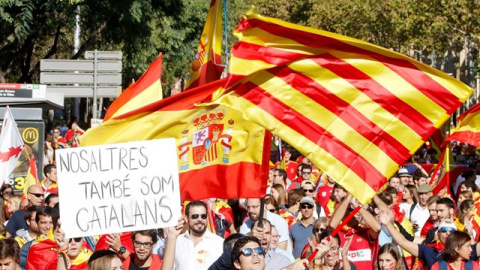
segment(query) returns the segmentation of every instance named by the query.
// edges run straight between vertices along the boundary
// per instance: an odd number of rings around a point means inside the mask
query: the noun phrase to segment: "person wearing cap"
[[[403,167],[401,167],[398,171],[398,176],[400,180],[400,183],[404,186],[408,185],[412,180],[412,176],[409,172],[407,168]]]
[[[393,225],[393,216],[391,212],[382,212],[379,216],[379,220],[386,228],[388,232],[392,237],[395,242],[399,244],[402,248],[423,261],[430,270],[439,257],[439,253],[444,249],[446,240],[450,233],[457,230],[457,228],[454,221],[450,220],[444,220],[438,227],[438,241],[435,245],[417,244],[406,239]],[[477,243],[471,246],[472,251],[470,259],[477,260],[480,253],[480,245]]]
[[[314,214],[315,202],[313,198],[308,196],[304,196],[300,202],[300,211],[302,216],[300,221],[292,225],[290,229],[290,238],[293,243],[293,255],[295,259],[300,258],[304,246],[307,244],[308,240],[307,240],[312,234],[313,225],[315,221]]]
[[[419,197],[419,201],[416,204],[412,205],[412,209],[407,214],[414,228],[416,237],[420,237],[421,230],[426,222],[430,218],[430,213],[427,204],[428,199],[432,196],[432,188],[429,184],[425,184],[417,187],[417,192]]]
[[[310,180],[304,180],[301,186],[304,196],[309,197],[310,197],[315,200],[315,184]],[[324,210],[322,206],[315,202],[315,206],[313,214],[315,219],[322,216],[326,216],[325,210]]]
[[[454,218],[455,208],[454,202],[449,198],[439,198],[436,203],[436,210],[439,224],[447,220],[454,220],[457,229],[463,232],[464,226],[457,220],[459,219]],[[437,238],[438,227],[428,230],[425,241],[425,244],[434,243]]]

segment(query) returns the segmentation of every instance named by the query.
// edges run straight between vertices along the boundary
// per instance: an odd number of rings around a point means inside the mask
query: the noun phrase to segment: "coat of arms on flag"
[[[191,146],[193,164],[198,165],[204,165],[217,160],[220,152],[221,156],[221,163],[225,164],[229,164],[229,154],[232,147],[229,143],[232,139],[231,133],[235,122],[233,119],[226,120],[226,114],[224,109],[215,109],[213,110],[206,110],[201,112],[194,117],[191,123],[195,128],[190,137],[188,129],[185,129],[182,133],[182,143],[178,148],[180,151],[179,158],[181,163],[180,170],[188,170],[190,161],[188,153],[190,144]]]

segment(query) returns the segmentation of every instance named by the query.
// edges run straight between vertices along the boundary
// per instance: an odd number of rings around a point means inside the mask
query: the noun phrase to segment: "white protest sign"
[[[56,163],[58,175],[59,198],[61,203],[60,212],[62,228],[68,238],[168,227],[176,225],[181,214],[181,209],[176,145],[175,138],[95,146],[65,149],[56,151]]]

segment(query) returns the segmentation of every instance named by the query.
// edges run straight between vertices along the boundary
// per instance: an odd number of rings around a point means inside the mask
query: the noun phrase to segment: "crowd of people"
[[[46,138],[45,155],[48,159],[44,165],[41,184],[29,186],[26,198],[17,195],[11,185],[4,184],[0,190],[4,205],[0,214],[3,227],[0,243],[0,269],[44,270],[49,269],[69,270],[90,269],[100,270],[121,269],[175,269],[179,270],[196,269],[228,270],[233,269],[363,269],[389,269],[394,270],[427,269],[456,270],[479,269],[478,263],[480,228],[479,202],[480,190],[480,161],[468,155],[468,146],[452,145],[456,156],[465,166],[461,175],[451,181],[451,186],[434,195],[433,188],[429,183],[432,171],[426,164],[436,162],[434,153],[424,148],[411,157],[415,162],[400,169],[368,205],[361,205],[354,196],[290,147],[285,145],[283,160],[271,165],[265,198],[225,200],[213,198],[183,203],[183,216],[174,227],[67,239],[61,226],[56,169],[53,157],[56,149],[77,146],[78,136],[84,132],[73,122],[68,130],[57,126]],[[345,220],[355,209],[359,211],[349,220]],[[336,228],[339,233],[331,234]]]

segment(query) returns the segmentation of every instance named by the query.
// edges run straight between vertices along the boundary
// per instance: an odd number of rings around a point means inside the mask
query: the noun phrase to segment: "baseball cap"
[[[309,184],[313,186],[315,186],[315,184],[310,180],[306,180],[302,181],[301,187],[303,188],[305,185]]]
[[[311,197],[306,196],[304,197],[300,200],[300,204],[307,203],[313,206],[315,206],[315,202],[313,198]]]
[[[442,228],[447,228],[457,230],[457,228],[455,224],[452,220],[448,219],[446,220],[444,220],[438,227],[439,231]]]

